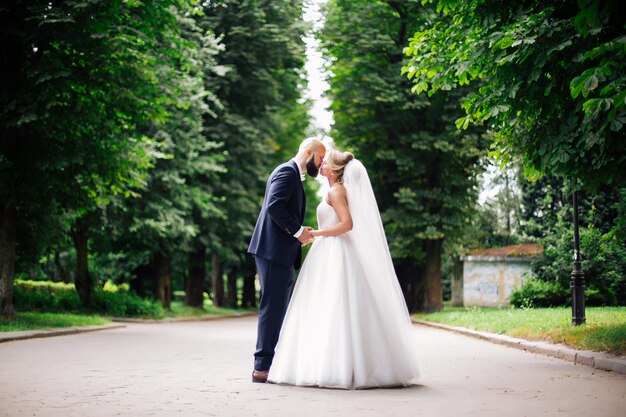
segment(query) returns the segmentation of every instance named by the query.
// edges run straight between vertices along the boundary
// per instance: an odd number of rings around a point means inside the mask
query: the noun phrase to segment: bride
[[[351,153],[331,150],[319,172],[329,180],[331,188],[316,210],[319,230],[313,231],[315,239],[299,275],[280,335],[273,364],[269,372],[268,382],[297,385],[352,389],[360,388],[410,385],[419,375],[410,319],[393,267],[377,205],[366,169]]]

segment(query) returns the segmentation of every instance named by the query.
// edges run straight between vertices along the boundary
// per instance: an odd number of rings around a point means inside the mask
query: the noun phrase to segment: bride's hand
[[[315,237],[312,238],[306,241],[302,242],[301,243],[301,247],[304,247],[311,243],[313,243],[315,239]]]
[[[321,236],[321,230],[310,230],[310,234],[314,237],[300,244],[303,247],[309,244],[314,242],[316,238]]]

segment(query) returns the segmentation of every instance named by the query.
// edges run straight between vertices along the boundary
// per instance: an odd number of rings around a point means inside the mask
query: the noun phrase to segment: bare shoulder
[[[328,193],[328,197],[331,202],[341,200],[345,200],[347,195],[346,189],[344,185],[340,183],[335,183],[330,189]]]

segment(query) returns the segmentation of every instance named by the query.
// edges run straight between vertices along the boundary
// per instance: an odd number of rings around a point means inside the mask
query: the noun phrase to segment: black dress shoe
[[[253,370],[252,375],[252,382],[257,383],[263,383],[267,382],[269,371],[261,371]]]

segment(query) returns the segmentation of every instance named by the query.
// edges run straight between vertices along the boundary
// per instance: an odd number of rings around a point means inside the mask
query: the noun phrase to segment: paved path
[[[0,416],[90,416],[238,416],[289,416],[388,417],[421,416],[531,417],[544,416],[626,416],[626,376],[598,370],[430,328],[415,326],[423,374],[419,385],[410,388],[350,391],[257,384],[250,383],[256,317],[206,322],[159,324],[129,324],[127,328],[59,337],[0,343]]]

